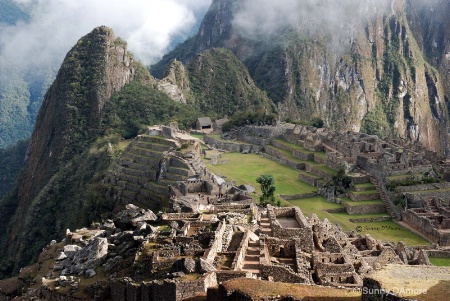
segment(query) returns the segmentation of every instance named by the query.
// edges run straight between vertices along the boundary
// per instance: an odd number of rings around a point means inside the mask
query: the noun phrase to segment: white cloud
[[[166,52],[174,39],[188,35],[192,30],[197,21],[195,17],[202,18],[212,0],[84,0],[14,0],[19,5],[32,10],[32,17],[29,23],[19,23],[13,26],[4,25],[0,27],[0,58],[12,62],[25,68],[47,66],[61,63],[65,55],[80,37],[88,33],[97,26],[104,25],[113,28],[116,35],[121,37],[128,42],[130,50],[142,61],[147,64],[153,63]]]
[[[233,24],[236,31],[242,35],[249,38],[260,40],[271,38],[275,35],[279,34],[284,28],[289,28],[294,29],[303,34],[310,36],[318,34],[328,36],[333,44],[340,43],[351,40],[354,33],[359,32],[364,21],[388,8],[389,0],[369,0],[365,1],[357,0],[279,0],[275,1],[271,0],[242,0],[241,4],[241,8],[235,17]]]

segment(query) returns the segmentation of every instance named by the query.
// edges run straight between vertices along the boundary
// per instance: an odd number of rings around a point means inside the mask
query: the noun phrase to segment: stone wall
[[[198,279],[193,281],[179,281],[169,280],[148,282],[134,283],[127,279],[113,279],[110,284],[111,290],[111,296],[113,301],[134,301],[167,300],[173,300],[178,301],[195,296],[198,293],[202,293],[206,292],[208,288],[217,286],[216,272],[211,272],[204,275]]]
[[[381,284],[377,281],[373,279],[369,278],[364,278],[363,283],[362,296],[361,301],[414,301],[412,300],[399,297],[392,293],[384,290]]]
[[[387,216],[383,217],[371,218],[361,218],[351,219],[350,217],[349,221],[355,223],[362,223],[379,222],[387,221],[391,220],[391,217]]]
[[[350,193],[349,191],[349,197],[352,201],[359,202],[363,201],[376,200],[380,198],[379,194],[378,192],[370,193],[356,193],[351,191]]]
[[[217,271],[216,273],[217,283],[220,284],[224,282],[232,279],[241,278],[251,278],[252,274],[252,273],[244,271],[231,271],[223,270],[221,271]]]
[[[261,273],[261,277],[264,279],[268,279],[270,276],[274,282],[297,283],[308,283],[310,279],[308,279],[302,275],[293,272],[290,268],[282,266],[274,265],[263,265],[260,267]]]
[[[203,217],[203,215],[199,213],[165,213],[163,214],[162,215],[162,219],[166,221],[178,221],[182,220],[191,221],[202,221]]]
[[[415,212],[411,210],[407,210],[403,212],[403,221],[425,235],[432,241],[439,244],[444,246],[446,245],[450,245],[450,233],[445,233],[448,235],[441,235],[428,218],[419,215]]]
[[[210,248],[206,250],[203,259],[212,264],[218,252],[222,251],[222,243],[223,235],[225,231],[226,227],[225,221],[219,223],[214,235],[214,238],[210,247]]]
[[[299,170],[305,170],[306,166],[306,164],[304,163],[300,163],[292,161],[288,159],[280,152],[275,149],[267,147],[266,146],[265,151],[267,153],[262,155],[264,156],[279,163],[280,164],[285,165],[291,168]]]
[[[283,125],[279,125],[274,127],[272,126],[248,126],[239,128],[234,134],[236,137],[238,139],[254,145],[263,146],[271,143],[273,139],[282,135],[286,132],[288,128]]]
[[[364,214],[384,213],[386,210],[384,203],[367,205],[355,206],[351,206],[345,203],[344,202],[344,206],[347,213],[351,215]]]
[[[207,135],[204,138],[205,143],[206,143],[214,148],[223,150],[231,152],[242,153],[260,153],[262,150],[262,146],[250,144],[229,142],[223,141]]]
[[[433,258],[450,258],[450,251],[436,250],[427,250],[426,252],[428,256],[428,257]]]
[[[282,239],[271,237],[266,237],[264,240],[266,247],[267,245],[267,250],[270,256],[284,258],[295,258],[296,256],[295,240],[289,239]]]
[[[305,193],[305,194],[287,195],[278,195],[283,199],[288,201],[290,200],[294,200],[308,198],[316,197],[317,195],[317,193]]]
[[[151,259],[151,267],[149,267],[153,270],[158,270],[172,267],[172,266],[178,259],[178,258],[181,254],[181,252],[179,248],[177,248],[173,250],[158,250],[153,252]]]
[[[249,231],[247,230],[244,234],[243,238],[242,239],[236,252],[236,254],[233,260],[231,267],[232,270],[238,271],[242,270],[242,268],[244,264],[245,257],[247,252],[249,240]]]
[[[183,300],[187,298],[194,297],[198,293],[202,293],[206,292],[209,287],[215,287],[218,285],[215,271],[206,274],[199,279],[194,281],[178,282],[176,284],[176,300]],[[173,300],[171,299],[162,299],[165,300]],[[154,300],[160,300],[159,298]]]
[[[272,236],[277,238],[286,239],[298,238],[301,242],[302,249],[308,252],[312,252],[314,248],[313,238],[313,234],[312,229],[303,214],[298,207],[288,207],[276,208],[270,205],[268,205],[267,209],[272,231]],[[294,217],[301,228],[282,228],[277,219],[277,217]]]

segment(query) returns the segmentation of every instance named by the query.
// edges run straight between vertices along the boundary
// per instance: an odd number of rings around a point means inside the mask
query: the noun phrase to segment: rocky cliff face
[[[8,212],[3,218],[1,234],[2,247],[1,252],[2,257],[8,255],[15,260],[16,269],[23,260],[31,260],[25,254],[30,255],[48,239],[48,235],[62,231],[69,220],[78,215],[77,211],[70,212],[73,216],[69,219],[67,209],[78,206],[71,204],[71,196],[64,193],[69,191],[69,185],[76,186],[82,183],[69,183],[76,171],[80,169],[79,162],[80,156],[97,137],[103,108],[113,92],[119,90],[134,77],[135,69],[132,56],[127,52],[126,43],[115,37],[111,29],[100,26],[81,39],[77,43],[67,55],[55,81],[46,94],[29,146],[25,167],[9,206],[4,206]],[[53,201],[43,197],[55,194]],[[62,211],[52,212],[56,207],[46,208],[56,205]],[[93,169],[98,162],[91,162]],[[84,177],[92,176],[88,173]]]
[[[448,114],[446,102],[450,93],[447,77],[448,47],[437,41],[443,41],[445,37],[445,18],[436,22],[437,11],[448,12],[449,1],[436,1],[432,9],[419,1],[396,0],[361,23],[357,30],[340,33],[338,48],[334,43],[333,33],[326,30],[309,35],[292,28],[286,28],[275,39],[255,40],[241,34],[234,25],[234,19],[243,6],[237,1],[215,0],[205,18],[197,35],[175,49],[151,69],[159,77],[174,57],[184,62],[191,62],[196,55],[209,48],[216,47],[229,48],[246,66],[258,86],[268,92],[268,96],[276,103],[282,116],[292,119],[306,119],[313,116],[322,118],[327,126],[342,130],[364,131],[372,134],[385,135],[422,143],[431,150],[448,153]]]

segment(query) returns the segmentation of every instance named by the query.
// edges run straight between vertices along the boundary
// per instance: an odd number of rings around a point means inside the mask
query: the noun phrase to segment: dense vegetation
[[[245,111],[236,114],[227,122],[222,126],[222,130],[226,132],[226,131],[230,131],[233,127],[238,127],[248,125],[276,125],[277,115],[273,113],[269,114],[265,112],[257,111]]]
[[[21,62],[15,62],[7,59],[0,52],[0,148],[4,148],[17,142],[24,139],[28,139],[31,135],[35,120],[40,108],[45,92],[53,80],[55,75],[54,67],[36,69],[28,68],[24,68],[20,66]],[[0,24],[5,24],[12,25],[20,21],[27,22],[30,18],[29,14],[16,5],[15,1],[7,0],[0,0]]]
[[[114,95],[106,107],[103,122],[103,126],[107,133],[115,133],[120,135],[126,139],[134,137],[144,132],[147,126],[157,124],[165,124],[171,121],[177,121],[181,129],[191,127],[195,121],[201,114],[196,110],[189,106],[174,101],[165,94],[142,82],[135,81],[125,86],[120,92]]]
[[[188,65],[189,77],[191,88],[195,101],[195,105],[200,111],[220,116],[230,116],[237,112],[241,112],[245,110],[254,110],[261,109],[264,111],[271,112],[275,111],[274,106],[267,96],[265,92],[256,87],[246,68],[232,52],[228,50],[219,48],[215,48],[204,52]]]
[[[11,191],[15,183],[17,177],[19,173],[23,166],[25,160],[28,144],[28,140],[23,140],[12,146],[0,150],[0,199],[6,195],[7,193]]]

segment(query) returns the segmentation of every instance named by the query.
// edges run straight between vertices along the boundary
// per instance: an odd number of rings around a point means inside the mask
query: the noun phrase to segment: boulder
[[[201,258],[200,259],[198,262],[198,269],[199,273],[203,274],[204,273],[216,271],[215,267],[212,264]]]
[[[108,250],[108,242],[106,238],[97,237],[92,240],[89,243],[86,247],[81,250],[74,256],[73,261],[76,267],[81,271],[90,269],[94,269],[103,263],[107,256]]]
[[[157,229],[154,227],[150,225],[145,222],[141,222],[134,231],[133,234],[136,236],[141,236],[141,235],[145,237],[146,236],[149,234],[151,234],[157,232]]]
[[[242,185],[240,185],[239,188],[240,189],[244,191],[247,191],[248,193],[252,193],[256,190],[255,189],[252,185],[244,184]]]
[[[169,224],[172,229],[179,230],[179,224],[175,221],[171,221]]]
[[[85,274],[87,278],[91,278],[95,276],[96,274],[95,270],[93,269],[89,269],[85,271]]]
[[[74,245],[67,245],[65,246],[64,247],[64,251],[63,251],[67,257],[72,258],[74,257],[76,253],[82,249],[80,246]]]
[[[123,230],[128,230],[136,228],[140,223],[144,222],[148,222],[155,221],[159,218],[150,210],[145,210],[131,204],[126,205],[126,209],[118,213],[114,220],[117,227]]]
[[[180,261],[181,269],[181,270],[188,274],[190,273],[194,273],[196,270],[196,263],[194,259],[190,258],[185,258]]]
[[[198,203],[192,198],[186,198],[182,199],[177,199],[173,200],[172,206],[174,211],[180,213],[186,213],[197,212],[198,207]]]
[[[64,252],[60,252],[55,258],[56,261],[60,261],[65,259],[68,258],[67,256]]]

